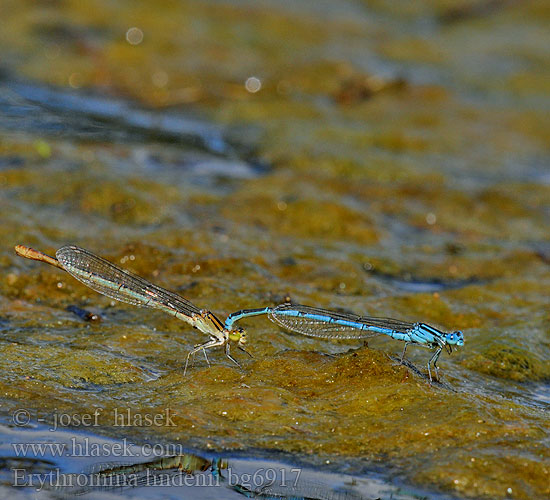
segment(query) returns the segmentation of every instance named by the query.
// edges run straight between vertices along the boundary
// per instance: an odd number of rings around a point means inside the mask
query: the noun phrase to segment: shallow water
[[[0,426],[2,441],[1,452],[5,463],[3,469],[11,469],[2,479],[0,494],[11,495],[14,490],[8,486],[14,483],[18,485],[20,498],[46,499],[71,498],[82,496],[89,498],[196,498],[201,499],[276,498],[300,498],[334,500],[368,500],[376,498],[391,498],[397,500],[418,500],[426,497],[425,492],[389,484],[377,473],[361,477],[333,472],[328,460],[324,470],[314,469],[299,463],[284,463],[285,456],[281,454],[277,457],[271,452],[271,459],[262,458],[266,453],[256,449],[256,458],[249,458],[243,453],[217,453],[187,449],[181,444],[154,445],[146,444],[139,446],[125,438],[121,440],[101,437],[88,433],[41,425],[32,424],[28,426]],[[437,494],[437,500],[445,500],[451,497]],[[33,451],[41,450],[39,460]]]
[[[463,2],[419,2],[398,6],[393,2],[157,2],[149,4],[7,1],[2,6],[11,20],[0,32],[3,68],[0,89],[0,412],[9,420],[18,408],[50,424],[62,415],[91,415],[101,407],[99,425],[81,430],[137,442],[185,443],[188,448],[265,457],[278,454],[323,470],[359,476],[375,471],[385,480],[462,498],[547,498],[550,494],[549,399],[550,383],[550,191],[549,10],[545,2]],[[440,358],[442,384],[428,384],[425,375],[429,351],[410,346],[407,357],[414,365],[399,366],[395,360],[403,345],[388,338],[371,339],[367,345],[318,341],[286,333],[261,317],[245,321],[253,360],[236,351],[242,370],[233,365],[219,352],[212,352],[210,368],[199,355],[192,370],[183,377],[186,352],[206,337],[164,314],[112,303],[55,268],[17,258],[11,249],[20,242],[50,253],[67,242],[83,246],[168,288],[221,316],[242,308],[276,304],[288,297],[299,303],[427,323],[464,333],[466,346]],[[121,430],[110,418],[115,410],[164,415],[169,407],[177,425],[131,425]],[[102,317],[90,323],[65,308],[76,305]],[[130,26],[142,30],[143,42],[133,46],[125,39]],[[247,92],[244,82],[254,76],[262,82],[258,93]]]

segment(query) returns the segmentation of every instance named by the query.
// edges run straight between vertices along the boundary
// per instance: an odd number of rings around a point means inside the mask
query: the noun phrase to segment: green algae
[[[172,166],[183,150],[175,141],[159,145],[151,138],[137,144],[130,131],[123,142],[61,137],[47,127],[18,131],[0,118],[0,235],[4,246],[0,254],[0,389],[2,409],[27,407],[50,422],[57,413],[83,414],[104,408],[98,432],[145,441],[182,442],[215,449],[260,449],[288,452],[321,466],[327,460],[346,468],[390,467],[408,481],[469,498],[545,498],[550,494],[547,401],[536,401],[531,386],[550,380],[548,297],[550,268],[542,256],[548,245],[548,182],[545,170],[550,130],[547,111],[548,35],[541,27],[550,14],[542,2],[514,6],[423,32],[453,7],[450,2],[423,2],[396,7],[392,2],[369,2],[361,12],[342,2],[338,16],[287,10],[285,6],[166,1],[130,6],[105,2],[32,3],[7,1],[10,20],[0,33],[0,43],[8,65],[19,75],[75,89],[95,88],[106,94],[129,97],[146,106],[204,113],[231,128],[231,136],[255,136],[254,150],[273,167],[264,176],[236,181],[217,178],[198,181]],[[17,259],[11,249],[22,242],[53,254],[61,244],[78,243],[222,316],[236,309],[292,300],[365,314],[397,317],[465,331],[465,346],[439,361],[446,390],[389,357],[400,353],[403,345],[388,339],[369,339],[369,344],[322,342],[288,334],[261,318],[245,321],[253,360],[236,351],[244,370],[233,367],[220,352],[212,352],[210,369],[200,355],[185,378],[182,371],[187,351],[206,337],[164,314],[114,305],[55,269]],[[112,418],[115,408],[138,413],[174,411],[176,426],[116,428]],[[88,326],[64,309],[73,303],[103,315],[102,323]],[[410,346],[407,357],[423,372],[430,352]],[[414,282],[443,285],[436,293],[415,293],[403,286]],[[124,39],[130,25],[143,29],[144,41],[135,47]],[[248,93],[243,83],[254,74],[263,82],[259,93]],[[364,94],[365,84],[380,81],[387,91]],[[136,149],[155,155],[155,169],[134,153]],[[400,86],[401,73],[413,76]]]
[[[334,203],[309,199],[293,199],[293,194],[289,194],[288,201],[272,199],[260,195],[260,197],[240,196],[237,202],[225,207],[224,214],[229,218],[238,222],[276,231],[286,235],[292,234],[297,232],[296,236],[304,238],[323,238],[326,234],[330,234],[336,238],[346,238],[359,244],[370,244],[375,242],[378,238],[370,220],[362,213]],[[256,206],[254,213],[247,213],[245,207]]]
[[[274,448],[303,455],[358,456],[375,461],[414,461],[416,457],[439,455],[443,457],[462,456],[468,448],[467,457],[482,460],[484,476],[507,479],[502,483],[516,491],[525,478],[517,472],[519,462],[534,462],[535,469],[530,468],[530,478],[545,477],[545,467],[534,459],[503,462],[491,459],[491,451],[500,441],[510,447],[516,443],[525,452],[538,453],[532,443],[546,434],[535,422],[527,423],[520,407],[505,401],[488,400],[481,407],[466,394],[451,394],[445,390],[432,388],[392,361],[381,351],[363,349],[344,356],[332,358],[308,351],[284,353],[248,364],[245,372],[217,365],[209,369],[197,367],[185,378],[179,370],[170,370],[165,376],[148,384],[154,400],[143,394],[143,384],[127,378],[120,387],[109,385],[117,374],[107,362],[100,362],[104,373],[86,381],[96,384],[103,383],[102,393],[73,394],[68,402],[59,385],[73,389],[71,360],[65,360],[64,367],[67,375],[52,386],[46,378],[23,377],[20,383],[5,392],[16,399],[29,392],[41,381],[50,389],[50,401],[40,406],[42,416],[74,409],[80,400],[81,410],[99,405],[103,409],[100,422],[104,431],[115,435],[121,431],[113,427],[112,417],[115,411],[124,412],[126,407],[132,408],[132,414],[161,413],[169,407],[177,427],[159,426],[154,429],[156,439],[161,441],[196,440],[231,449],[245,448],[251,443],[268,448]],[[446,470],[445,478],[441,477],[441,484],[459,493],[471,488],[476,476],[469,460],[454,462],[450,473],[439,463],[433,469],[425,463],[415,475],[418,482],[432,481]],[[488,496],[496,491],[495,483],[478,480],[477,491]],[[137,437],[150,436],[148,428],[131,428]],[[130,402],[139,395],[142,402],[138,412]],[[530,491],[543,495],[544,489],[532,485]],[[16,358],[7,350],[7,355],[12,363]],[[380,419],[381,415],[391,415],[390,419]]]
[[[470,368],[489,375],[496,377],[519,381],[536,380],[548,380],[550,377],[550,366],[535,353],[533,349],[523,349],[516,347],[506,347],[499,345],[489,347],[483,352],[468,359],[464,364]]]
[[[161,412],[169,408],[177,414],[177,428],[148,430],[131,427],[135,439],[180,440],[204,443],[215,449],[261,447],[312,457],[361,457],[365,461],[400,464],[420,484],[434,484],[463,495],[492,496],[511,488],[520,498],[545,494],[544,459],[528,459],[531,468],[509,460],[504,468],[495,447],[510,450],[517,448],[536,455],[545,435],[545,414],[510,412],[510,401],[475,396],[476,390],[468,383],[461,395],[430,387],[426,382],[385,355],[401,347],[392,341],[372,342],[382,350],[364,349],[333,359],[318,353],[342,351],[346,345],[321,343],[283,334],[265,322],[246,322],[254,361],[244,360],[245,372],[221,364],[220,353],[213,356],[214,367],[208,368],[200,360],[186,378],[181,375],[186,352],[204,337],[174,320],[159,314],[116,307],[57,270],[25,264],[8,254],[3,257],[3,267],[10,270],[2,282],[3,314],[24,337],[29,335],[38,345],[6,344],[2,350],[4,367],[11,373],[3,382],[2,391],[11,401],[27,400],[49,418],[59,412],[82,412],[98,404],[111,416],[116,407]],[[544,357],[537,354],[536,338],[527,349],[509,349],[501,344],[517,327],[525,333],[521,312],[536,309],[543,295],[548,270],[532,250],[501,251],[501,258],[495,259],[495,245],[464,246],[446,255],[429,245],[405,252],[418,260],[407,265],[373,246],[371,255],[350,247],[351,262],[332,258],[336,247],[327,255],[302,242],[294,262],[281,260],[285,246],[277,237],[308,242],[312,235],[310,227],[258,226],[234,209],[222,208],[221,219],[226,218],[251,232],[244,241],[184,231],[172,235],[156,229],[154,241],[123,243],[114,251],[102,253],[108,258],[166,286],[177,289],[196,303],[213,304],[219,312],[278,299],[269,294],[288,294],[303,302],[421,320],[466,332],[466,348],[441,361],[442,372],[454,385],[470,371],[503,380],[532,381],[548,379]],[[394,277],[412,274],[420,279],[476,277],[481,283],[443,292],[378,297],[377,276],[365,272],[365,259],[372,268]],[[61,309],[76,300],[80,305],[104,308],[106,321],[89,329]],[[226,246],[243,251],[242,243],[249,243],[262,234],[255,247],[263,249],[261,256],[251,254],[248,261],[234,257]],[[471,457],[485,456],[482,468],[472,468],[467,460],[458,467],[455,460],[466,447]],[[194,216],[201,217],[197,204],[212,212],[214,198],[194,196]],[[409,356],[422,367],[428,353],[410,348]],[[30,175],[10,184],[13,189],[32,185],[37,176]],[[328,234],[334,239],[325,243],[327,249],[338,240],[349,242],[351,233]],[[107,417],[102,423],[102,432],[120,434]],[[539,332],[545,318],[534,316],[530,327]],[[142,363],[163,374],[153,381]],[[238,305],[227,291],[239,285]],[[279,210],[272,198],[264,202],[272,211]],[[454,463],[451,476],[439,463]],[[484,338],[495,338],[495,345],[487,349]],[[54,208],[63,199],[48,197]],[[10,342],[20,342],[15,334],[9,334]],[[49,402],[39,395],[47,389]],[[254,215],[261,219],[260,202]],[[502,307],[502,297],[507,297],[507,308]],[[104,357],[105,348],[114,356]],[[315,215],[304,213],[307,221]]]
[[[78,363],[66,363],[74,354],[74,349],[49,347],[45,349],[36,348],[36,346],[29,346],[10,344],[3,347],[1,354],[9,361],[12,377],[32,379],[55,385],[59,384],[66,388],[73,389],[85,387],[89,384],[100,386],[133,382],[137,380],[142,380],[141,374],[137,368],[119,359],[111,359],[103,354],[92,354],[85,352],[78,355]],[[98,370],[98,365],[101,365],[101,370]],[[29,369],[30,365],[35,369]],[[43,340],[37,337],[38,341]]]

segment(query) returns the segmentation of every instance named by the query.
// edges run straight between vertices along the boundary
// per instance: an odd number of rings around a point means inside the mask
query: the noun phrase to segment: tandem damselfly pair
[[[185,372],[191,356],[202,350],[207,360],[206,349],[224,345],[226,356],[235,363],[240,364],[230,355],[230,341],[236,342],[241,351],[247,339],[245,330],[235,327],[236,322],[246,317],[266,315],[274,322],[286,329],[307,336],[333,340],[346,339],[357,340],[383,335],[405,342],[401,360],[403,361],[407,347],[414,344],[436,350],[428,362],[428,375],[432,381],[431,364],[438,373],[437,361],[444,348],[450,355],[453,346],[464,346],[463,334],[459,331],[447,333],[421,322],[414,323],[388,318],[361,316],[302,305],[287,303],[276,306],[242,310],[230,314],[224,324],[209,310],[198,308],[188,300],[147,280],[117,266],[85,249],[71,245],[61,247],[54,258],[28,247],[19,245],[15,248],[18,255],[48,263],[66,271],[75,278],[96,291],[111,298],[138,306],[159,309],[187,323],[210,336],[208,341],[195,347],[186,357]]]

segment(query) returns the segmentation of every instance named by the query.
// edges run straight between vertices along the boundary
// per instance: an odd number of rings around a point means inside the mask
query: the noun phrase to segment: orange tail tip
[[[44,253],[24,245],[16,245],[14,248],[17,255],[26,258],[30,259],[44,262],[64,270],[63,266],[59,262],[55,257],[52,257]]]

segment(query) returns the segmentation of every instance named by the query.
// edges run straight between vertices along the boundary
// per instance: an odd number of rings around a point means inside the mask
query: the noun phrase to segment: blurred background
[[[93,433],[142,442],[182,442],[192,448],[268,457],[366,477],[374,471],[389,483],[456,498],[549,498],[550,318],[550,5],[547,1],[481,0],[368,1],[364,0],[149,1],[1,0],[0,43],[0,416],[8,426],[15,408],[28,408],[34,420],[51,421],[55,412],[89,413],[96,407],[148,412],[170,407],[178,416],[177,427],[117,429],[106,419]],[[211,353],[212,368],[199,358],[185,378],[182,370],[187,352],[207,337],[164,314],[112,303],[55,268],[17,258],[12,247],[20,242],[51,254],[64,244],[77,244],[178,293],[223,318],[237,309],[277,304],[286,299],[327,308],[429,323],[446,331],[463,330],[465,346],[439,360],[444,384],[430,386],[423,375],[430,351],[411,347],[407,354],[419,371],[395,363],[403,345],[390,339],[375,339],[368,344],[324,342],[287,334],[261,317],[245,321],[253,359],[241,356],[241,371],[218,352]],[[89,323],[66,307],[79,306],[103,318]]]

